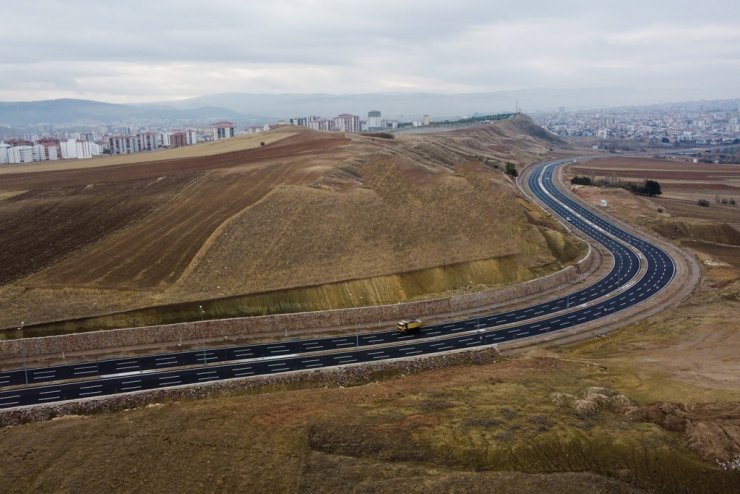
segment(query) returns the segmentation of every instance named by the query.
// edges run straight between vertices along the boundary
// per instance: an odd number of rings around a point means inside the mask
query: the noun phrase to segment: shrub
[[[646,180],[644,184],[642,193],[643,193],[649,196],[654,196],[661,195],[662,193],[660,184],[656,181],[652,180]]]
[[[704,207],[709,207],[710,204],[708,200],[704,199],[700,199],[697,201],[697,205]]]
[[[584,185],[588,186],[593,185],[593,184],[592,180],[588,177],[587,177],[576,176],[571,179],[571,184],[578,185]]]
[[[505,171],[506,174],[511,176],[516,177],[518,176],[518,172],[515,164],[511,162],[507,162],[506,164]]]

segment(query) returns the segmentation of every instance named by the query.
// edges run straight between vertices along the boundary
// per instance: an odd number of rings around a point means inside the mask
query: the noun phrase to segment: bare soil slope
[[[550,142],[532,134],[532,122],[524,116],[511,120],[451,133],[394,139],[314,132],[293,127],[279,129],[256,148],[252,140],[243,140],[243,150],[228,141],[222,153],[198,153],[190,158],[161,152],[159,161],[121,163],[120,158],[95,167],[63,162],[58,170],[0,171],[0,236],[5,247],[0,255],[0,292],[10,309],[0,316],[0,326],[102,314],[123,309],[247,294],[407,272],[458,263],[516,256],[522,268],[497,274],[496,283],[516,282],[550,272],[574,260],[578,252],[553,223],[535,217],[517,197],[512,181],[500,171],[503,161],[530,162],[549,152]]]

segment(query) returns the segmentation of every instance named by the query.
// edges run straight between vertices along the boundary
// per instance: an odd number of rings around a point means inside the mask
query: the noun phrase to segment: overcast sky
[[[18,2],[3,10],[0,50],[0,101],[22,101],[69,97],[124,103],[171,100],[222,92],[289,93],[435,92],[450,93],[539,88],[621,87],[654,91],[658,100],[663,91],[689,99],[740,98],[740,2],[736,0],[621,0],[617,2],[556,0],[409,0],[207,0],[97,0],[35,0]]]

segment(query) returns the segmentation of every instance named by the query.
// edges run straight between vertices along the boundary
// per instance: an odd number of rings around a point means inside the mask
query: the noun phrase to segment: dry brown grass
[[[510,485],[505,492],[638,492],[640,488],[655,492],[696,491],[727,492],[733,475],[706,464],[687,448],[684,437],[652,424],[633,421],[605,406],[586,416],[552,401],[552,391],[580,396],[594,386],[609,386],[616,373],[603,368],[545,358],[522,358],[513,361],[445,369],[348,388],[275,390],[189,402],[166,403],[161,406],[94,416],[68,418],[0,430],[0,447],[7,453],[0,469],[0,488],[3,492],[88,491],[112,490],[149,491],[349,492],[427,491],[431,488],[466,490],[494,481]]]
[[[314,132],[292,128],[269,133],[278,141],[251,149],[254,142],[247,139],[207,147],[221,153],[179,158],[177,154],[163,154],[146,166],[133,162],[59,169],[52,173],[26,172],[7,175],[0,190],[28,192],[0,201],[0,228],[8,256],[19,261],[2,263],[11,271],[4,280],[19,280],[0,288],[8,308],[0,317],[0,325],[15,326],[21,319],[29,323],[98,314],[130,308],[245,294],[406,273],[458,263],[521,256],[527,263],[500,276],[501,282],[529,279],[533,273],[549,273],[578,254],[550,220],[535,216],[516,196],[511,181],[490,165],[500,159],[530,160],[547,151],[547,144],[524,135],[516,122],[504,122],[484,128],[438,136],[406,137],[392,140]]]
[[[378,381],[350,388],[302,389],[277,388],[88,417],[74,417],[0,430],[0,448],[7,454],[0,470],[1,492],[88,491],[114,490],[137,491],[365,492],[531,492],[737,492],[740,488],[738,472],[720,470],[714,460],[737,452],[740,445],[740,393],[737,361],[738,269],[731,247],[714,245],[699,252],[701,260],[714,259],[715,265],[705,263],[706,275],[703,287],[681,306],[601,338],[557,351],[533,350],[526,357],[443,369],[406,376],[377,374]],[[636,224],[646,224],[653,219],[641,199],[615,190],[610,212],[619,211]],[[596,203],[601,196],[579,192]]]

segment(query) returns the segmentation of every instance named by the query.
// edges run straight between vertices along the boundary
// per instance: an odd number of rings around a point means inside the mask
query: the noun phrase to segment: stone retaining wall
[[[84,415],[114,412],[141,407],[157,403],[200,399],[243,390],[256,389],[275,385],[301,388],[311,386],[320,387],[352,386],[377,381],[376,372],[386,375],[390,372],[406,375],[457,365],[482,364],[492,363],[501,358],[500,353],[491,347],[472,351],[459,351],[413,358],[398,359],[279,374],[204,383],[107,396],[87,399],[5,410],[0,410],[0,428],[47,420],[66,415]]]
[[[393,321],[410,317],[430,317],[499,305],[576,283],[588,277],[600,262],[600,255],[590,247],[586,256],[574,265],[547,276],[526,282],[497,289],[445,298],[387,305],[311,312],[203,321],[82,333],[26,339],[0,341],[0,359],[32,359],[47,356],[110,349],[160,345],[191,341],[220,341],[254,336],[279,337],[287,335],[308,334],[333,328],[338,329],[360,325],[371,326],[378,325],[380,321]]]

